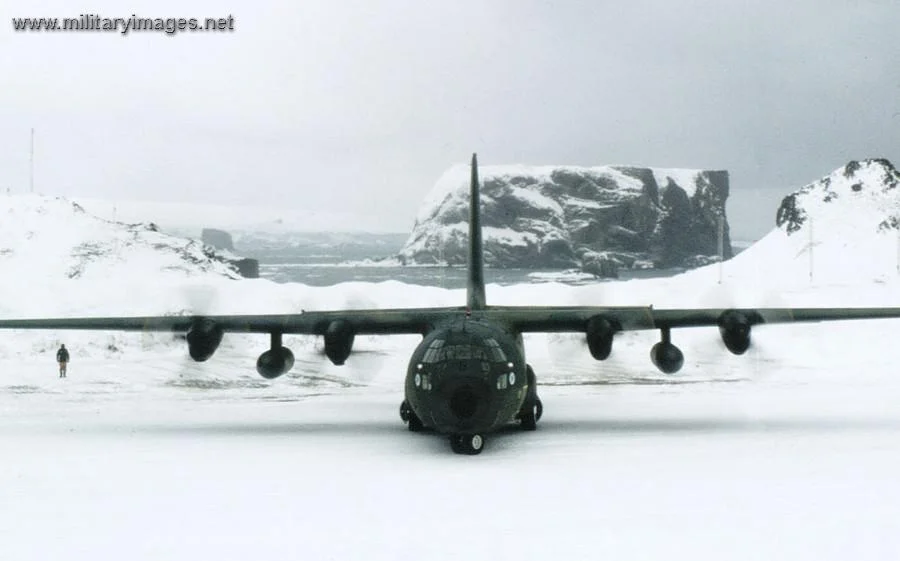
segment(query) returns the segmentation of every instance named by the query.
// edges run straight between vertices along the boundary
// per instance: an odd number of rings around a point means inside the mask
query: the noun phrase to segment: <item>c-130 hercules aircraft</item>
[[[283,334],[323,335],[325,355],[336,365],[343,365],[351,353],[355,335],[419,334],[424,337],[411,356],[405,380],[405,398],[400,406],[400,416],[412,432],[428,429],[447,436],[455,453],[474,455],[483,451],[485,435],[516,422],[525,430],[535,430],[543,408],[537,393],[536,376],[526,361],[522,334],[530,332],[583,332],[592,357],[601,361],[609,357],[615,333],[627,330],[660,329],[661,339],[650,351],[651,362],[663,373],[675,374],[685,362],[682,352],[671,342],[671,328],[717,325],[726,348],[738,356],[749,349],[751,329],[756,324],[900,317],[900,308],[809,308],[655,309],[651,307],[629,307],[487,306],[485,292],[477,157],[473,154],[471,168],[467,297],[466,306],[434,308],[308,311],[299,314],[72,318],[0,320],[0,328],[150,331],[184,332],[191,358],[202,363],[212,356],[227,331],[269,333],[272,347],[258,356],[257,370],[264,378],[273,379],[289,371],[295,362],[292,352],[281,344]]]

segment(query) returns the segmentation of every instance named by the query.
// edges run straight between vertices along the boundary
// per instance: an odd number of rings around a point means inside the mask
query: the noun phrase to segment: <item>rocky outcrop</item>
[[[230,251],[234,251],[234,246],[232,236],[226,231],[218,229],[208,228],[204,228],[201,233],[201,239],[203,243],[211,246],[217,249]]]
[[[243,258],[233,256],[234,248],[233,239],[230,233],[224,230],[209,228],[203,228],[201,234],[201,240],[203,244],[224,252],[226,261],[231,264],[243,278],[259,278],[259,263],[258,259],[252,258]]]
[[[791,235],[814,225],[813,218],[830,229],[840,228],[856,230],[862,228],[873,232],[900,228],[900,174],[887,159],[866,159],[858,161],[854,160],[825,177],[802,188],[784,198],[776,213],[776,226]]]
[[[480,168],[482,183],[482,212],[486,265],[494,267],[531,268],[569,268],[580,265],[600,276],[614,276],[617,268],[648,265],[660,267],[682,266],[701,256],[717,256],[720,219],[723,227],[725,259],[732,257],[725,207],[729,188],[727,171],[673,170],[617,166],[581,167],[484,166]],[[468,233],[468,166],[457,166],[445,172],[423,204],[410,237],[398,257],[403,263],[427,263],[465,264]]]
[[[239,274],[244,278],[249,278],[254,279],[259,278],[259,260],[252,258],[242,258],[235,261],[234,262]]]

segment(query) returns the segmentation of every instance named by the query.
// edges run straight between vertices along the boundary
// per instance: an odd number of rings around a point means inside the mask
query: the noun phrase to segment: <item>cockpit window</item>
[[[445,345],[445,340],[435,340],[430,343],[423,356],[422,362],[427,363],[433,363],[442,362],[448,360],[468,360],[472,359],[484,361],[501,362],[506,362],[506,357],[502,350],[494,339],[487,339],[494,344],[487,343],[487,347],[480,345],[460,344],[462,345]]]
[[[507,360],[505,354],[497,341],[493,338],[486,338],[485,342],[491,354],[491,360],[498,362],[504,362]]]
[[[442,349],[439,360],[466,359],[472,359],[489,360],[488,355],[484,348],[479,346],[463,345],[452,345]]]
[[[442,359],[439,358],[440,350],[444,346],[445,341],[441,339],[436,339],[430,343],[425,353],[423,358],[423,362],[428,363],[432,363],[437,362]]]

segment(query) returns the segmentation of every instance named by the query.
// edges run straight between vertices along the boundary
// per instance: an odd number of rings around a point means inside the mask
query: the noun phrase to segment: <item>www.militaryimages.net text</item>
[[[235,20],[233,14],[222,17],[196,18],[155,18],[139,17],[134,14],[127,18],[112,18],[94,14],[81,14],[77,17],[71,18],[43,17],[12,17],[13,30],[17,32],[74,32],[117,33],[124,36],[136,32],[155,32],[173,35],[182,32],[234,32]]]

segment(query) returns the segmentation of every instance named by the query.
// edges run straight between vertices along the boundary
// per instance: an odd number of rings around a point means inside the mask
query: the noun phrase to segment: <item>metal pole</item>
[[[814,260],[814,252],[813,247],[814,241],[813,224],[813,220],[810,216],[809,223],[809,280],[811,285],[813,282]]]
[[[718,283],[721,284],[723,279],[724,253],[724,217],[719,214],[718,221],[718,243],[717,248],[720,259],[719,264],[719,276]]]
[[[34,194],[34,143],[35,131],[32,127],[30,133],[30,193]]]

